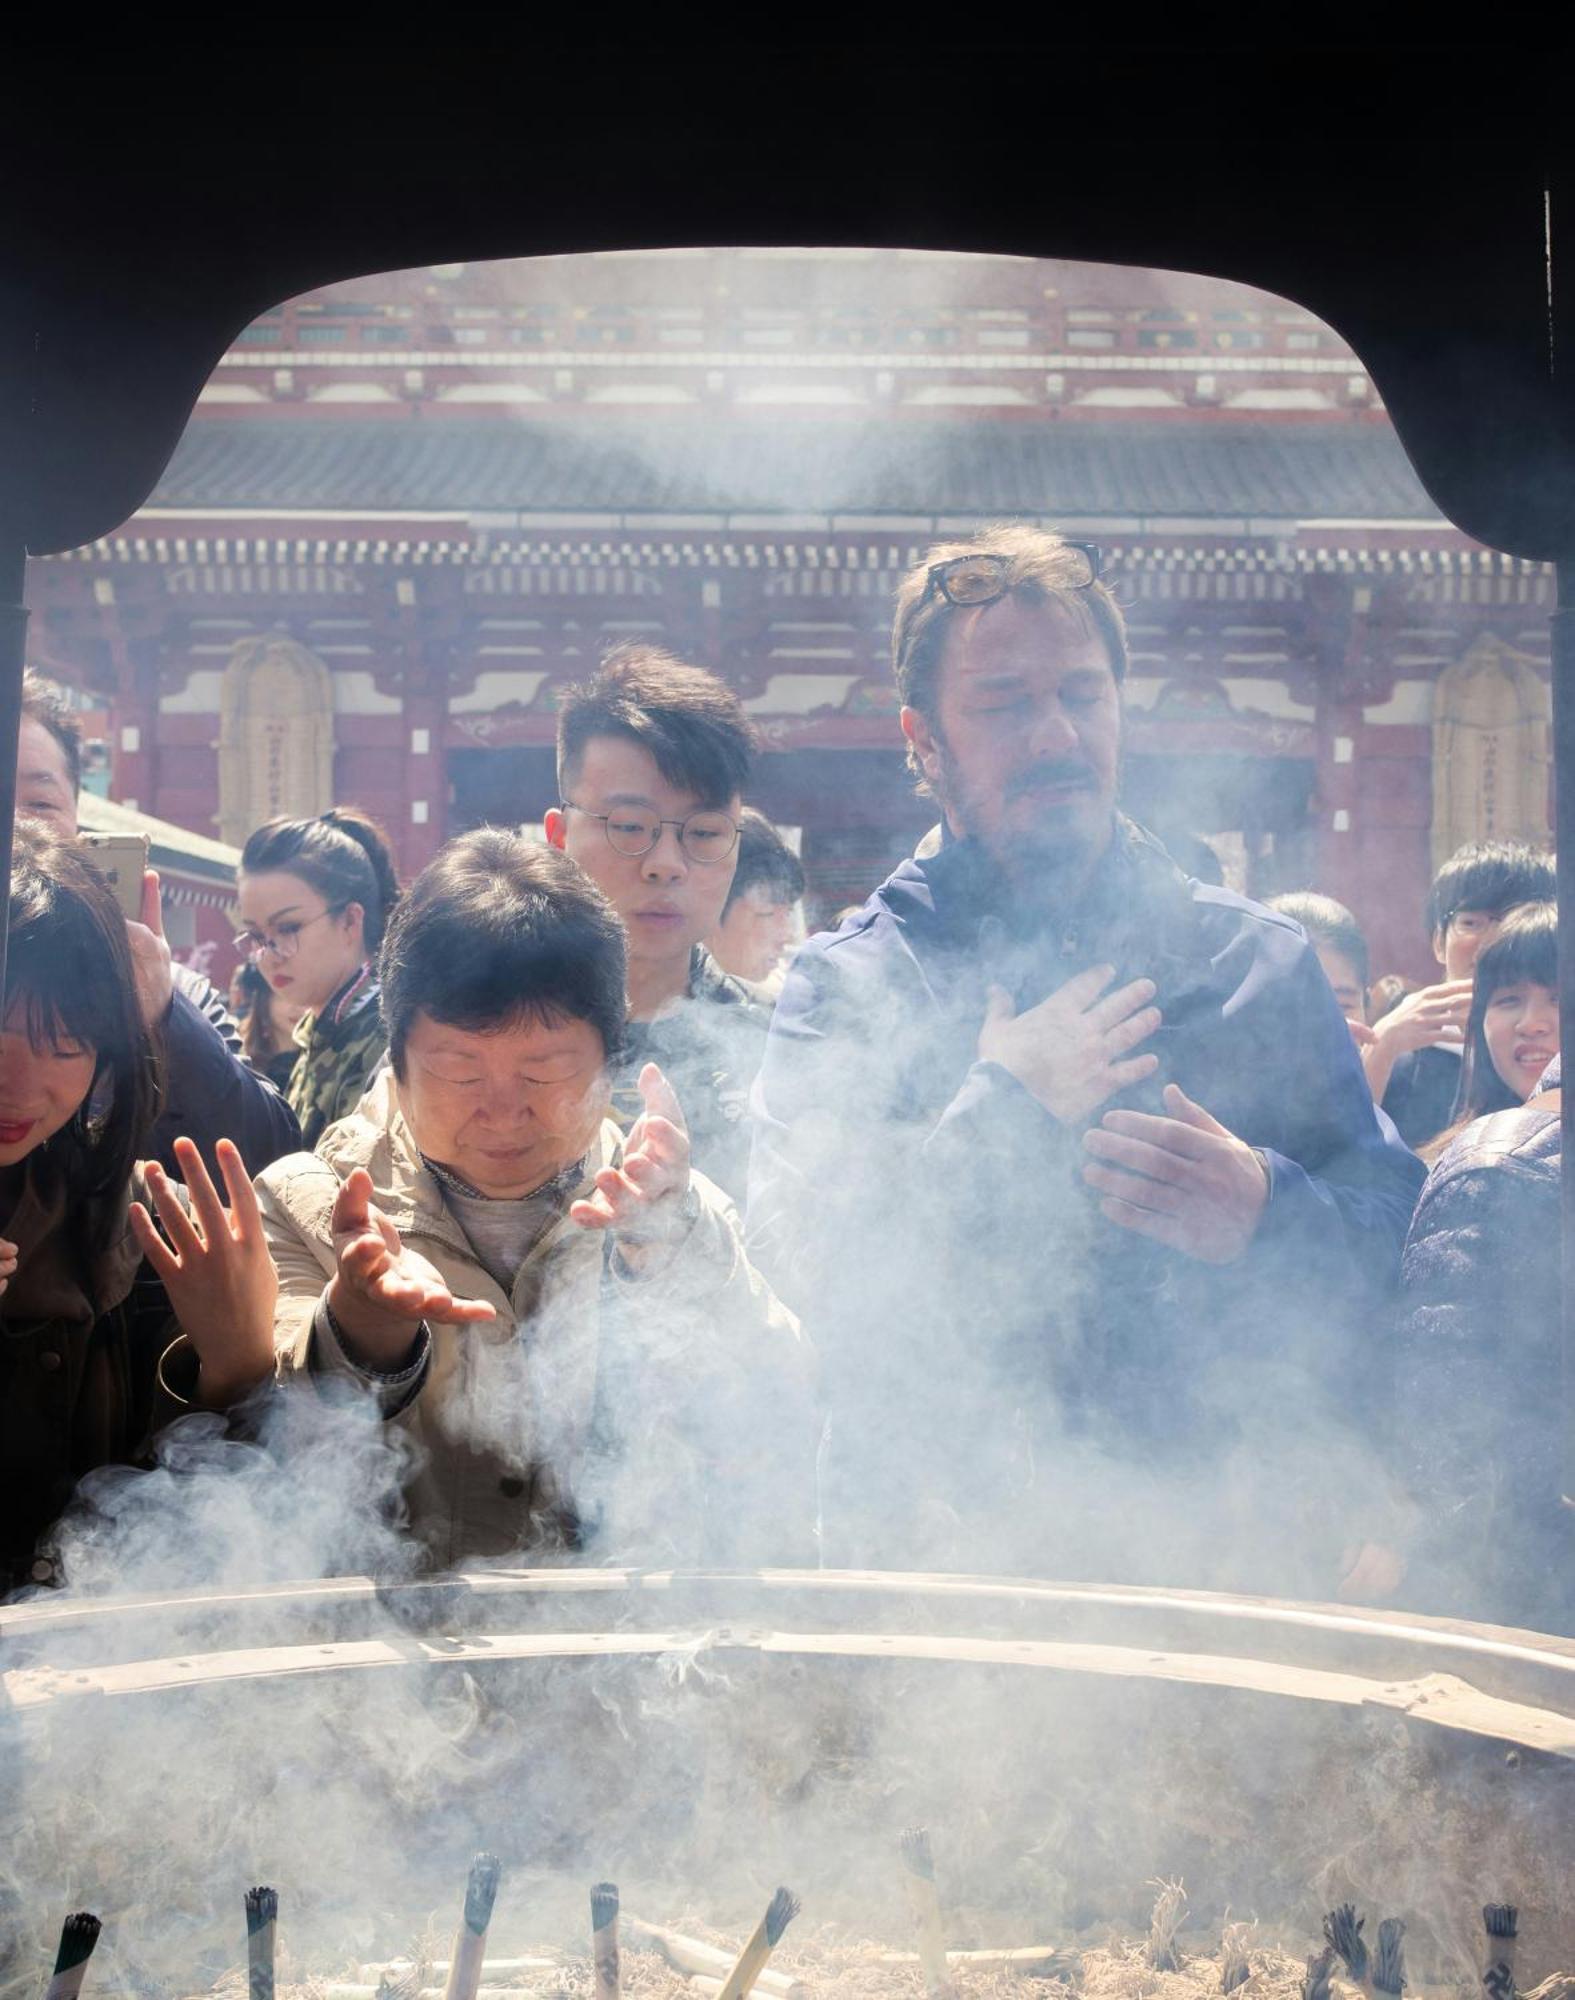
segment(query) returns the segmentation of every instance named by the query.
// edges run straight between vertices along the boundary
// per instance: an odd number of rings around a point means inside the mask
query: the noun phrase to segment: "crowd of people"
[[[1094,549],[1022,525],[934,548],[898,588],[891,650],[909,763],[938,825],[864,903],[793,949],[806,880],[796,853],[747,800],[758,746],[728,684],[647,644],[621,647],[559,705],[558,797],[538,827],[488,827],[456,837],[404,888],[380,829],[351,806],[258,828],[240,858],[238,968],[228,1002],[169,953],[153,874],[131,922],[75,841],[80,744],[64,698],[34,675],[25,683],[0,1074],[0,1578],[9,1589],[71,1582],[58,1531],[96,1468],[147,1466],[194,1412],[289,1461],[279,1410],[355,1411],[399,1449],[407,1536],[438,1566],[506,1556],[942,1566],[1263,1588],[1571,1630],[1570,1516],[1559,1499],[1557,923],[1550,857],[1515,843],[1468,847],[1440,870],[1424,917],[1442,979],[1377,996],[1356,918],[1312,889],[1263,906],[1189,873],[1118,805],[1127,633]]]

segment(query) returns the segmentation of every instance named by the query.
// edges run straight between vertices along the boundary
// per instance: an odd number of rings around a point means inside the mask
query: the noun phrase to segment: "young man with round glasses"
[[[616,648],[591,680],[567,693],[558,711],[559,804],[545,814],[545,838],[579,864],[618,911],[627,933],[630,1012],[623,1051],[614,1064],[613,1116],[626,1124],[641,1115],[637,1078],[645,1062],[655,1061],[674,1084],[687,1112],[696,1163],[719,1187],[742,1201],[749,1154],[748,1094],[762,1054],[768,1015],[744,984],[721,971],[702,944],[719,922],[734,877],[742,799],[753,761],[756,737],[736,695],[717,677],[646,644]]]
[[[820,1345],[833,1404],[824,1506],[835,1559],[1031,1566],[1040,1574],[1112,1573],[1159,1581],[1242,1579],[1254,1553],[1278,1562],[1293,1539],[1272,1525],[1298,1509],[1282,1427],[1327,1441],[1311,1414],[1332,1380],[1361,1407],[1359,1356],[1381,1321],[1422,1170],[1375,1108],[1337,1003],[1301,929],[1240,897],[1191,879],[1117,807],[1127,646],[1122,618],[1092,550],[1023,524],[934,549],[899,584],[892,649],[911,766],[944,814],[939,851],[906,861],[840,929],[801,948],[779,999],[759,1080],[749,1199],[751,1254]],[[1221,1504],[1251,1494],[1264,1515],[1249,1544]]]

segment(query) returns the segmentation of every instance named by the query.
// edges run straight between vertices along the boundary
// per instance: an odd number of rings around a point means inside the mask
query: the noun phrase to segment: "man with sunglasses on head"
[[[1023,1560],[1144,1569],[1170,1516],[1124,1523],[1138,1539],[1096,1557],[1070,1526],[1086,1493],[1054,1485],[1055,1458],[1220,1470],[1253,1425],[1253,1397],[1274,1379],[1299,1416],[1377,1319],[1372,1310],[1393,1280],[1422,1169],[1374,1107],[1337,1003],[1301,929],[1234,894],[1187,878],[1153,838],[1117,811],[1126,631],[1093,550],[1030,526],[1005,526],[931,552],[899,585],[892,650],[911,765],[944,814],[939,850],[905,861],[857,914],[799,951],[778,1004],[758,1085],[749,1203],[751,1254],[820,1345],[832,1386],[827,1532],[855,1523],[859,1557],[886,1561],[926,1516],[937,1533],[915,1552],[927,1560],[979,1559],[950,1540],[977,1511],[1024,1534]],[[1161,1582],[1206,1573],[1203,1533],[1190,1558],[1170,1546]]]
[[[592,680],[567,692],[558,710],[559,804],[545,814],[545,838],[579,864],[616,908],[627,933],[630,1014],[623,1048],[613,1063],[613,1117],[626,1127],[642,1114],[638,1077],[646,1062],[656,1062],[673,1084],[688,1120],[695,1165],[741,1203],[749,1158],[748,1094],[763,1051],[768,1014],[753,991],[718,967],[702,943],[719,922],[736,871],[742,799],[756,750],[754,732],[735,693],[718,677],[645,643],[615,648]]]

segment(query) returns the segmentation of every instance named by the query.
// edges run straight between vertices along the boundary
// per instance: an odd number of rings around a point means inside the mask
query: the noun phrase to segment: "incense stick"
[[[801,1908],[800,1902],[788,1889],[779,1887],[758,1926],[725,1979],[719,2000],[744,2000],[788,1926]]]
[[[1489,2000],[1516,2000],[1515,1967],[1518,1926],[1518,1909],[1510,1905],[1485,1905],[1482,1912],[1487,1938],[1486,1961],[1482,1976],[1482,1985]]]
[[[1380,1922],[1371,1976],[1373,1990],[1395,2000],[1402,1994],[1406,1982],[1403,1946],[1402,1942],[1406,1926],[1399,1918],[1388,1918]]]
[[[53,1976],[46,1992],[46,2000],[76,2000],[84,1981],[86,1965],[98,1942],[102,1926],[97,1916],[86,1911],[67,1915],[62,1928]]]
[[[260,1885],[247,1891],[244,1899],[247,1929],[249,2000],[275,2000],[275,1947],[278,1900],[277,1890]]]
[[[590,1892],[592,1920],[592,1946],[596,2000],[618,2000],[621,1984],[618,1926],[619,1914],[619,1891],[615,1884],[603,1882],[593,1886]]]
[[[718,1977],[718,1989],[735,1962],[731,1954],[711,1944],[645,1921],[629,1912],[621,1912],[621,1939],[636,1949],[656,1951],[671,1967],[693,1978]],[[801,1991],[802,1982],[769,1967],[757,1974],[753,1985],[757,1991],[779,1995],[785,2000]]]
[[[726,1983],[725,1977],[712,1973],[685,1974],[686,1983],[691,1991],[705,2000],[718,2000]],[[766,2000],[809,2000],[812,1989],[805,1981],[795,1981],[784,1991],[775,1987],[766,1988],[757,1976],[752,1992],[758,1996],[766,1996]]]
[[[318,2000],[379,2000],[379,1995],[386,1995],[388,1989],[377,1984],[362,1982],[329,1982],[311,1989]],[[561,1989],[534,1988],[515,1985],[481,1985],[476,1989],[475,2000],[551,2000]],[[445,1988],[433,1984],[410,1988],[403,2000],[444,2000]]]
[[[474,1858],[469,1871],[462,1919],[456,1932],[445,1991],[446,2000],[476,2000],[485,1959],[486,1938],[490,1925],[502,1867],[496,1855],[483,1851]]]
[[[949,1973],[1011,1972],[1028,1976],[1067,1978],[1080,1971],[1082,1963],[1081,1953],[1057,1947],[1036,1945],[993,1949],[950,1950],[945,1955]],[[873,1955],[872,1962],[883,1968],[911,1968],[922,1963],[916,1953],[882,1952]]]
[[[944,1933],[929,1833],[925,1828],[910,1828],[901,1834],[900,1849],[905,1871],[909,1905],[917,1936],[919,1960],[930,2000],[952,2000],[955,1990],[951,1980],[944,1943]]]
[[[561,1974],[565,1963],[561,1956],[504,1957],[488,1956],[485,1969],[489,1975],[514,1977],[529,1972]],[[373,1989],[379,1983],[406,1978],[416,1966],[414,1960],[396,1959],[387,1961],[361,1963],[356,1966],[354,1983],[368,1984]],[[432,1978],[446,1982],[452,1967],[452,1959],[435,1959],[425,1969]]]

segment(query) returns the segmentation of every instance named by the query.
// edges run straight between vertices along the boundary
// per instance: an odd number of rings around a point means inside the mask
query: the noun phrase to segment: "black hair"
[[[73,796],[80,792],[83,755],[81,725],[71,708],[63,691],[54,683],[29,667],[23,674],[21,709],[22,719],[34,721],[46,730],[60,747],[66,760]]]
[[[508,829],[483,828],[450,841],[421,873],[400,904],[384,941],[380,965],[382,1007],[394,1073],[403,1079],[406,1041],[416,1014],[474,1033],[502,1028],[520,1018],[583,1020],[596,1030],[609,1059],[621,1048],[627,1011],[625,931],[615,909],[569,856]]]
[[[1267,907],[1298,922],[1314,944],[1324,943],[1350,960],[1358,975],[1359,983],[1365,995],[1370,983],[1369,951],[1366,939],[1354,914],[1344,905],[1322,893],[1308,890],[1288,893],[1271,898]]]
[[[1486,1043],[1485,1018],[1495,992],[1523,983],[1536,983],[1558,993],[1558,932],[1556,903],[1542,899],[1510,909],[1492,942],[1483,948],[1475,961],[1472,1001],[1466,1029],[1464,1063],[1455,1109],[1456,1125],[1501,1109],[1513,1108],[1522,1101],[1499,1076]]]
[[[362,907],[365,956],[374,957],[401,894],[389,845],[374,821],[354,808],[335,807],[318,816],[304,819],[277,818],[256,829],[247,839],[241,858],[241,874],[280,872],[295,875],[320,894],[331,909],[341,909],[353,902]]]
[[[254,1067],[264,1067],[285,1051],[288,1042],[281,1042],[275,1032],[272,1011],[273,990],[254,961],[246,960],[239,966],[237,974],[249,1003],[245,1014],[239,1024],[244,1058]]]
[[[753,808],[745,807],[740,814],[736,869],[722,915],[724,922],[738,899],[753,887],[766,886],[774,903],[793,904],[802,898],[807,883],[799,858],[768,819]]]
[[[10,889],[5,1016],[15,1031],[25,1031],[36,1052],[75,1043],[93,1052],[96,1065],[83,1107],[43,1149],[64,1175],[71,1246],[79,1275],[89,1287],[96,1263],[122,1228],[122,1199],[160,1103],[158,1055],[142,1018],[124,916],[103,878],[73,846],[24,821],[16,826]]]
[[[1457,849],[1435,875],[1427,900],[1426,917],[1429,938],[1446,931],[1452,917],[1461,910],[1483,911],[1497,917],[1518,904],[1556,899],[1555,863],[1552,854],[1519,840],[1491,840],[1468,843]]]
[[[586,744],[595,736],[619,736],[647,750],[667,783],[695,794],[706,808],[722,809],[746,789],[757,745],[757,735],[734,691],[717,675],[685,663],[663,649],[641,642],[613,648],[590,681],[567,689],[559,703],[557,761],[560,798],[566,799],[576,780]]]

